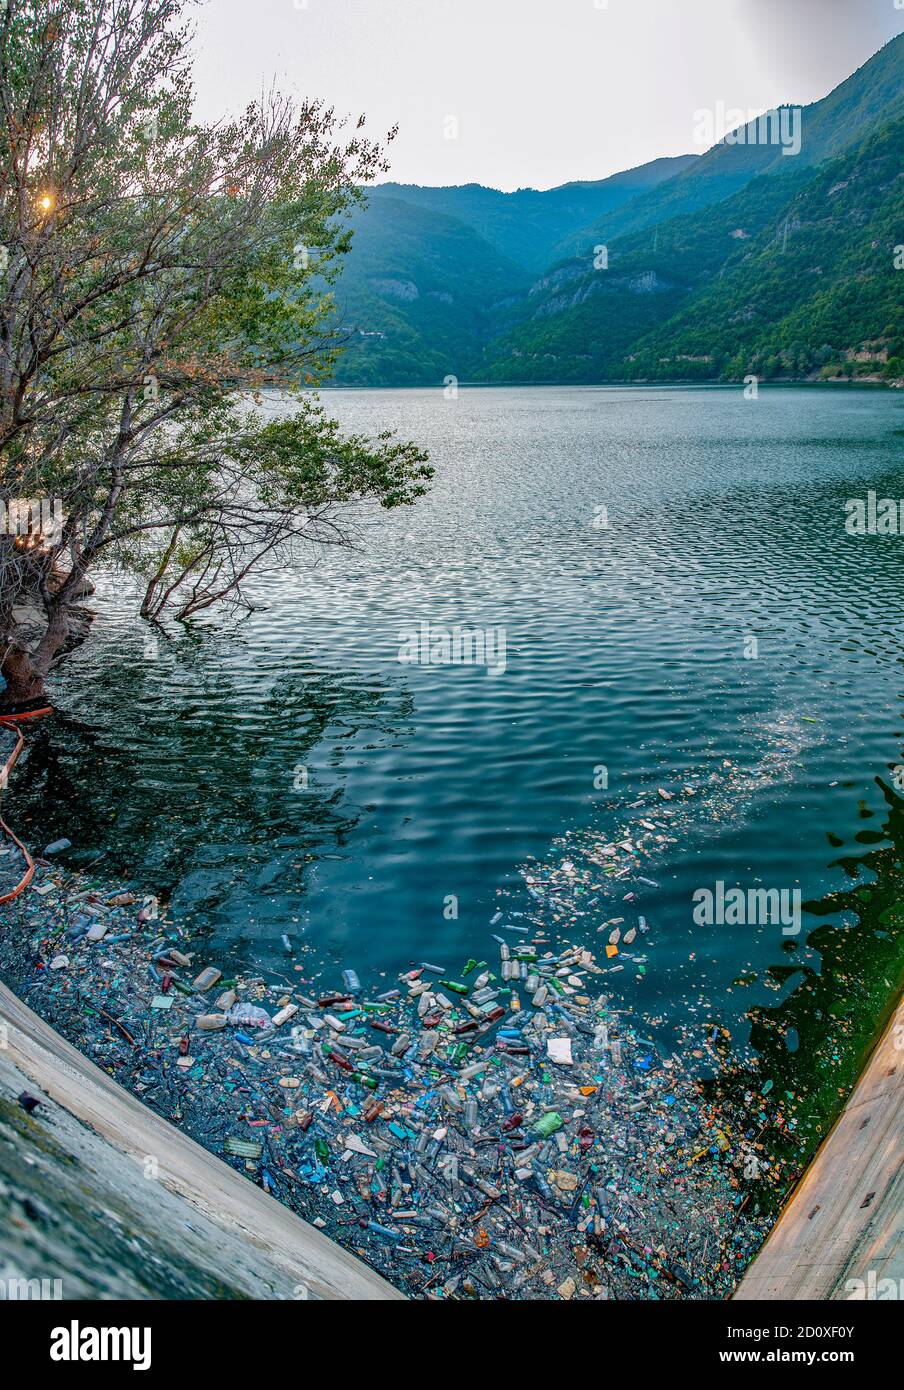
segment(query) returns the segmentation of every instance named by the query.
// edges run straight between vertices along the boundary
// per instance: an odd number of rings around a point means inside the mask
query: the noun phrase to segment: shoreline
[[[630,378],[599,381],[525,381],[495,382],[459,380],[459,388],[472,390],[591,389],[631,388],[644,387],[668,389],[681,388],[736,390],[745,386],[744,379],[723,380],[692,378]],[[861,377],[854,380],[797,378],[760,380],[758,384],[760,389],[813,387],[846,390],[861,388],[869,390],[904,390],[904,379],[886,379],[875,377]],[[442,389],[442,383],[379,385],[338,381],[318,386],[315,394],[322,395],[345,391],[433,391]]]

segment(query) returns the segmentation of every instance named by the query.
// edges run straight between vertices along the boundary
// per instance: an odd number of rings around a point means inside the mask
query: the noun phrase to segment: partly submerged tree
[[[93,569],[112,566],[145,576],[144,616],[187,616],[222,600],[241,601],[243,580],[266,557],[284,564],[306,545],[346,541],[349,505],[408,505],[423,493],[431,470],[416,447],[389,438],[344,437],[308,392],[328,374],[337,349],[327,289],[349,244],[342,216],[385,164],[378,147],[319,102],[296,104],[274,93],[236,118],[210,127],[195,123],[183,0],[0,0],[0,499],[54,499],[61,521],[50,533],[0,537],[0,631],[7,702],[36,696],[68,636],[68,612]],[[15,640],[14,608],[25,594],[40,605],[43,632],[28,647]],[[291,393],[291,408],[266,394],[274,386]]]

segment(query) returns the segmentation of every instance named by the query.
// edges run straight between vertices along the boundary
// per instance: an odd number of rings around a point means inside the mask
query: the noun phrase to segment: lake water
[[[9,797],[10,819],[38,846],[65,832],[81,862],[169,897],[175,914],[208,937],[211,958],[285,971],[282,933],[368,978],[426,959],[459,970],[463,959],[488,955],[490,920],[527,924],[548,875],[617,835],[645,839],[643,882],[597,875],[578,909],[571,897],[557,925],[601,948],[600,922],[646,914],[645,962],[609,976],[614,991],[665,1023],[712,1009],[738,1030],[750,1005],[776,1003],[775,961],[820,969],[818,951],[774,925],[698,926],[691,915],[694,891],[717,884],[800,890],[806,902],[851,882],[841,864],[882,843],[893,767],[902,759],[901,597],[904,586],[904,538],[847,536],[844,501],[868,493],[904,497],[904,399],[892,392],[768,389],[749,402],[738,389],[543,389],[507,390],[330,392],[327,407],[352,431],[397,430],[428,448],[437,473],[430,495],[413,508],[361,519],[356,550],[334,550],[304,572],[261,575],[250,592],[260,607],[242,621],[202,621],[155,646],[120,580],[102,579],[94,638],[67,663],[56,686],[61,715],[37,735]],[[505,667],[400,664],[400,633],[425,622],[434,627],[505,628]]]

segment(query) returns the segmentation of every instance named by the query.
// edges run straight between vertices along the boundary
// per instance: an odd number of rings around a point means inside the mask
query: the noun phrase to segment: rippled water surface
[[[801,889],[806,900],[841,886],[839,860],[881,843],[892,768],[901,758],[901,632],[904,538],[846,536],[843,501],[867,493],[904,497],[904,403],[897,393],[767,390],[753,403],[735,389],[466,389],[452,402],[436,391],[329,393],[327,407],[355,432],[393,428],[429,448],[437,479],[418,507],[361,519],[355,551],[333,551],[303,572],[262,575],[252,587],[257,609],[241,622],[204,621],[153,644],[120,580],[101,581],[94,639],[68,663],[59,681],[60,717],[37,737],[9,802],[33,840],[68,834],[82,863],[169,895],[176,913],[245,965],[279,966],[283,932],[367,974],[424,959],[451,963],[487,953],[490,918],[531,909],[519,870],[535,856],[538,879],[569,845],[601,844],[614,829],[669,806],[675,818],[642,872],[660,886],[630,883],[651,925],[645,968],[611,976],[612,984],[648,1011],[674,1018],[713,1002],[729,1021],[757,1001],[775,1003],[773,981],[739,989],[731,982],[782,957],[781,928],[699,928],[691,919],[693,890],[716,883]],[[400,630],[420,624],[505,627],[506,669],[398,663]],[[563,910],[561,925],[593,937],[600,922],[625,910],[626,884],[602,879],[579,918]],[[796,959],[817,964],[804,931]]]

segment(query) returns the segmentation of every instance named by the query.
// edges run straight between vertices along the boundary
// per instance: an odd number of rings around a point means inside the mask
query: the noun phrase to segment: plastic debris
[[[192,975],[193,950],[183,928],[136,912],[137,896],[48,866],[38,869],[45,895],[32,897],[24,951],[21,921],[0,936],[0,953],[17,992],[141,1100],[416,1297],[531,1299],[727,1297],[762,1237],[766,1223],[742,1213],[742,1166],[750,1157],[728,1118],[711,1113],[683,1057],[659,1046],[606,989],[612,943],[599,961],[583,941],[549,940],[534,927],[493,942],[487,959],[424,963],[401,973],[397,987],[369,991],[352,969],[324,977],[300,944],[290,966],[296,979],[241,975],[223,982],[214,1011],[205,996],[223,977],[215,964]],[[580,881],[575,861],[566,858],[557,870],[566,884]],[[532,898],[541,905],[550,889],[535,870]],[[97,919],[107,926],[101,942],[89,939]]]
[[[45,856],[52,856],[62,852],[71,847],[72,843],[70,840],[64,837],[54,841],[45,848],[44,853]]]

